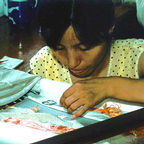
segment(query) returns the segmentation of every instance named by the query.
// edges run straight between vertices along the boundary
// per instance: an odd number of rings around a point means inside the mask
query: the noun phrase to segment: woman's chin
[[[91,75],[91,73],[85,73],[87,72],[83,73],[75,73],[71,71],[69,72],[74,76],[79,78],[83,78],[87,77]]]

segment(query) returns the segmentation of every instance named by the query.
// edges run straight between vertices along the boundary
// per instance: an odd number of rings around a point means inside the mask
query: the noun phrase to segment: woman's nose
[[[69,55],[68,53],[68,66],[71,68],[75,68],[80,65],[80,60],[81,62],[80,57],[80,56],[73,52],[72,51]]]

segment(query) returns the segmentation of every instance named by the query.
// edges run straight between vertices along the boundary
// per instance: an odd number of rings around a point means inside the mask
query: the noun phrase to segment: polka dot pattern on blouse
[[[139,78],[138,73],[138,62],[141,55],[144,51],[144,40],[142,39],[127,39],[125,40],[117,40],[112,43],[111,47],[110,58],[109,67],[108,71],[107,76],[118,76],[132,78]],[[52,52],[48,46],[46,46],[40,50],[36,55],[34,55],[30,61],[30,67],[35,75],[37,75],[41,77],[50,79],[58,81],[69,82],[67,83],[72,83],[69,71],[67,67],[59,62],[53,55]]]
[[[142,39],[128,39],[124,40],[117,40],[112,43],[111,50],[110,62],[109,67],[109,71],[108,76],[118,76],[132,78],[139,78],[138,73],[138,65],[139,59],[141,55],[144,51],[144,40]]]
[[[46,78],[58,81],[62,81],[66,82],[71,83],[71,80],[68,68],[64,65],[59,62],[53,55],[52,52],[49,47],[46,46],[40,50],[30,61],[30,66],[32,70],[32,71],[34,74],[44,78]]]

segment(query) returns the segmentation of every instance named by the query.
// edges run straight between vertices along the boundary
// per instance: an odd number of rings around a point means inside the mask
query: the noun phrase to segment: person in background
[[[140,24],[144,27],[144,1],[142,0],[122,0],[123,3],[131,2],[136,4],[137,16],[137,18]]]
[[[142,0],[136,0],[137,16],[137,18],[140,24],[144,27],[144,1]]]
[[[73,114],[72,118],[76,118],[83,115],[88,109],[93,107],[105,99],[108,98],[120,99],[125,101],[143,103],[144,101],[144,79],[143,81],[144,73],[144,39],[135,39],[115,40],[112,38],[112,34],[114,27],[114,6],[111,0],[40,0],[37,9],[37,16],[41,29],[41,33],[47,45],[43,48],[35,55],[31,58],[30,65],[33,73],[41,77],[65,82],[72,83],[72,86],[63,93],[60,102],[62,106],[66,108],[68,112]]]
[[[142,9],[143,6],[141,5],[138,6],[141,7],[141,8],[138,8],[137,9],[135,0],[113,0],[115,7],[116,18],[115,21],[115,28],[113,32],[113,37],[116,39],[120,39],[135,38],[139,39],[140,38],[144,39],[144,26],[142,24],[143,19],[142,16],[143,15],[142,10],[144,10],[144,9]],[[139,15],[141,16],[141,19],[138,19]]]
[[[114,0],[112,1],[116,4],[122,4],[122,5],[126,3],[129,4],[135,4],[136,6],[137,19],[142,26],[144,27],[144,1],[142,0]]]

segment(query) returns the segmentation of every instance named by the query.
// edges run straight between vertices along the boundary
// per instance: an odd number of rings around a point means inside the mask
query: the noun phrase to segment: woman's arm
[[[67,108],[67,109],[69,113],[74,113],[73,118],[75,118],[82,115],[83,114],[90,108],[107,98],[111,98],[120,99],[126,101],[133,102],[144,103],[144,78],[143,80],[144,74],[144,53],[140,56],[138,68],[139,74],[140,79],[134,79],[118,77],[114,77],[98,78],[91,79],[82,81],[78,81],[71,86],[68,90],[66,90],[61,98],[60,102],[63,107]],[[79,107],[81,108],[79,110],[75,112]]]
[[[62,106],[66,107],[69,113],[73,113],[73,118],[75,118],[80,116],[83,114],[90,108],[97,104],[103,100],[107,98],[114,98],[123,100],[131,102],[135,102],[144,103],[144,79],[140,79],[140,80],[126,78],[114,77],[110,77],[106,78],[96,78],[91,80],[83,81],[79,81],[77,82],[71,87],[67,90],[66,90],[61,98],[60,102]],[[79,107],[81,108],[79,110],[75,112]]]
[[[139,75],[140,78],[144,78],[144,53],[143,53],[140,58],[139,61],[138,69]],[[143,47],[144,49],[144,46]]]
[[[124,78],[120,78],[116,77],[118,78],[114,78],[114,80],[112,80],[112,82],[111,86],[113,91],[112,92],[113,98],[119,99],[131,102],[135,102],[144,103],[144,79],[136,79]]]

